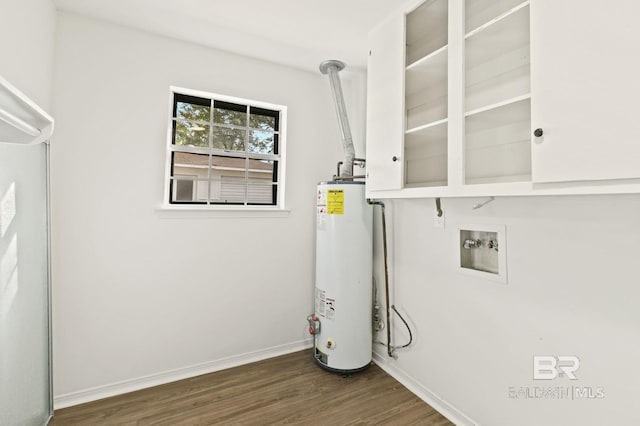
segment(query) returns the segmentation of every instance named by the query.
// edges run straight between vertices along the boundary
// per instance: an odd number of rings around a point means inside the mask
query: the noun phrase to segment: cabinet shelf
[[[465,117],[468,117],[486,112],[497,109],[526,100],[531,98],[530,92],[523,95],[514,97],[503,101],[498,102],[488,105],[469,111],[465,113]]]
[[[448,50],[447,46],[444,47],[421,59],[408,66],[406,70],[406,85],[405,89],[408,96],[417,94],[429,88],[439,86],[446,86],[447,82],[447,66],[448,58],[447,54]]]
[[[515,99],[531,90],[529,18],[529,2],[524,2],[510,9],[469,33],[465,39],[465,111],[481,110],[486,105],[499,104],[506,99]],[[498,6],[504,2],[493,2]]]
[[[529,22],[529,11],[528,2],[522,4],[522,6],[510,12],[500,19],[489,23],[469,33],[465,38],[466,42],[466,46],[465,50],[467,67],[480,64],[491,58],[498,57],[524,46],[529,46],[530,39]]]
[[[405,136],[405,186],[409,187],[414,186],[442,186],[447,184],[447,167],[448,151],[447,140],[448,124],[446,119],[425,125],[407,132]]]
[[[466,184],[471,185],[491,184],[502,183],[510,183],[527,182],[531,180],[531,174],[525,174],[523,175],[516,175],[500,176],[498,177],[494,176],[483,178],[466,178]]]
[[[511,8],[503,12],[491,19],[487,19],[486,15],[491,13],[495,10],[487,3],[493,4],[494,8],[500,6],[500,3],[496,3],[495,0],[486,0],[476,2],[481,9],[484,15],[479,12],[476,14],[471,13],[466,22],[466,28],[472,28],[472,30],[468,31],[465,36],[465,40],[491,28],[493,25],[499,25],[502,21],[517,13],[522,9],[529,6],[529,1],[522,2],[521,0],[512,1],[509,3],[518,3]]]
[[[449,121],[446,117],[445,119],[435,121],[419,126],[409,129],[404,133],[408,135],[411,134],[415,134],[417,135],[424,132],[429,129],[433,127],[440,126],[445,124]]]
[[[435,62],[440,65],[444,63],[446,68],[447,57],[446,54],[448,51],[448,45],[446,45],[416,60],[407,66],[406,68],[408,72],[411,71],[424,72],[423,70],[428,68],[432,66],[431,62]]]
[[[448,0],[428,0],[407,15],[406,20],[406,65],[411,64],[424,57],[440,49],[448,44]]]
[[[525,181],[531,180],[530,95],[520,97],[472,111],[465,115],[465,184],[494,183]]]
[[[448,113],[447,109],[448,101],[448,49],[445,33],[444,45],[406,66],[405,77],[405,97],[406,129],[422,128],[446,120]],[[435,24],[437,18],[441,19],[443,13],[441,9],[443,2],[446,7],[446,1],[435,0],[424,4],[407,16],[407,34],[424,31],[423,24],[419,19],[433,21],[439,31],[447,28],[446,21]],[[411,44],[407,44],[407,56],[411,55]],[[417,24],[418,28],[414,29]]]

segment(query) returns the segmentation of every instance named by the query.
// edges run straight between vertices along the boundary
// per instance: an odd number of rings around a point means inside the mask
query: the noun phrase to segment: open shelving
[[[406,16],[406,65],[409,65],[437,50],[447,45],[448,37],[448,0],[427,0]]]
[[[406,37],[405,106],[404,182],[406,187],[417,186],[447,186],[448,144],[447,140],[448,116],[448,0],[427,0],[406,16]]]
[[[447,65],[448,59],[446,46],[406,68],[405,90],[406,126],[408,130],[447,118]]]
[[[468,0],[465,5],[465,25],[466,33],[465,37],[467,38],[488,28],[529,5],[530,1],[516,0]]]
[[[448,149],[447,142],[447,137],[448,125],[447,120],[442,120],[420,128],[405,133],[405,187],[419,187],[442,186],[446,186],[448,173],[447,156]]]
[[[529,10],[528,2],[520,5],[488,23],[468,33],[465,39],[465,87],[466,111],[471,110],[530,92],[530,61]]]
[[[522,101],[530,99],[531,95],[527,93],[522,95],[492,104],[486,105],[482,107],[472,110],[466,112],[465,117],[469,117],[496,109],[507,107],[512,104],[518,103]],[[506,111],[510,111],[507,108]]]
[[[417,0],[407,3],[399,2],[397,10],[378,24],[370,33],[367,86],[367,194],[373,198],[405,198],[577,194],[640,193],[638,128],[633,117],[640,89],[635,77],[640,71],[640,63],[632,54],[640,32],[634,20],[640,12],[640,2],[630,2],[626,8],[605,7],[595,2],[564,2],[521,0]],[[577,151],[581,161],[575,161]]]
[[[528,97],[524,97],[519,100],[492,108],[482,110],[466,116],[465,129],[465,183],[470,184],[526,181],[531,179],[530,101]]]
[[[527,181],[531,179],[530,92],[530,51],[529,2],[506,0],[466,0],[465,71],[465,134],[464,159],[465,184],[477,184]]]

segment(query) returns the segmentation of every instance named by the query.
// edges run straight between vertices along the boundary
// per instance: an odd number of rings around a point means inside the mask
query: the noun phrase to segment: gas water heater
[[[315,357],[320,365],[330,370],[342,373],[356,372],[364,369],[370,364],[372,357],[372,208],[365,199],[365,186],[363,182],[345,181],[332,181],[318,184],[317,190],[316,263],[315,308],[314,322],[315,352]]]
[[[331,181],[319,183],[317,187],[317,195],[315,312],[308,317],[309,331],[314,337],[315,358],[322,368],[343,374],[364,370],[372,361],[372,233],[373,211],[365,196],[365,183],[357,180],[365,176],[353,176],[353,163],[365,161],[356,159],[338,72],[345,67],[341,61],[325,61],[320,66],[320,71],[329,76],[339,122],[345,154],[344,162],[339,163],[338,173]]]

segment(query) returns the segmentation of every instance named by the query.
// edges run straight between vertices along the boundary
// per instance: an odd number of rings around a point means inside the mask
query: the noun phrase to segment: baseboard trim
[[[300,341],[233,356],[168,371],[87,389],[66,394],[54,396],[54,409],[60,409],[106,398],[180,380],[214,372],[287,354],[313,347],[313,340],[302,340]]]
[[[373,357],[374,363],[413,393],[456,425],[461,426],[473,426],[478,424],[463,414],[463,413],[420,383],[416,381],[398,367],[394,365],[382,355],[374,352]]]

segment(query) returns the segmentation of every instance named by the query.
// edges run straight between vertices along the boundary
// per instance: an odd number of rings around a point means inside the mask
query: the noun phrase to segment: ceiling
[[[166,36],[316,72],[321,61],[328,59],[338,59],[344,61],[351,70],[366,68],[367,46],[367,32],[403,3],[395,0],[154,0],[54,0],[58,9],[88,16]]]

